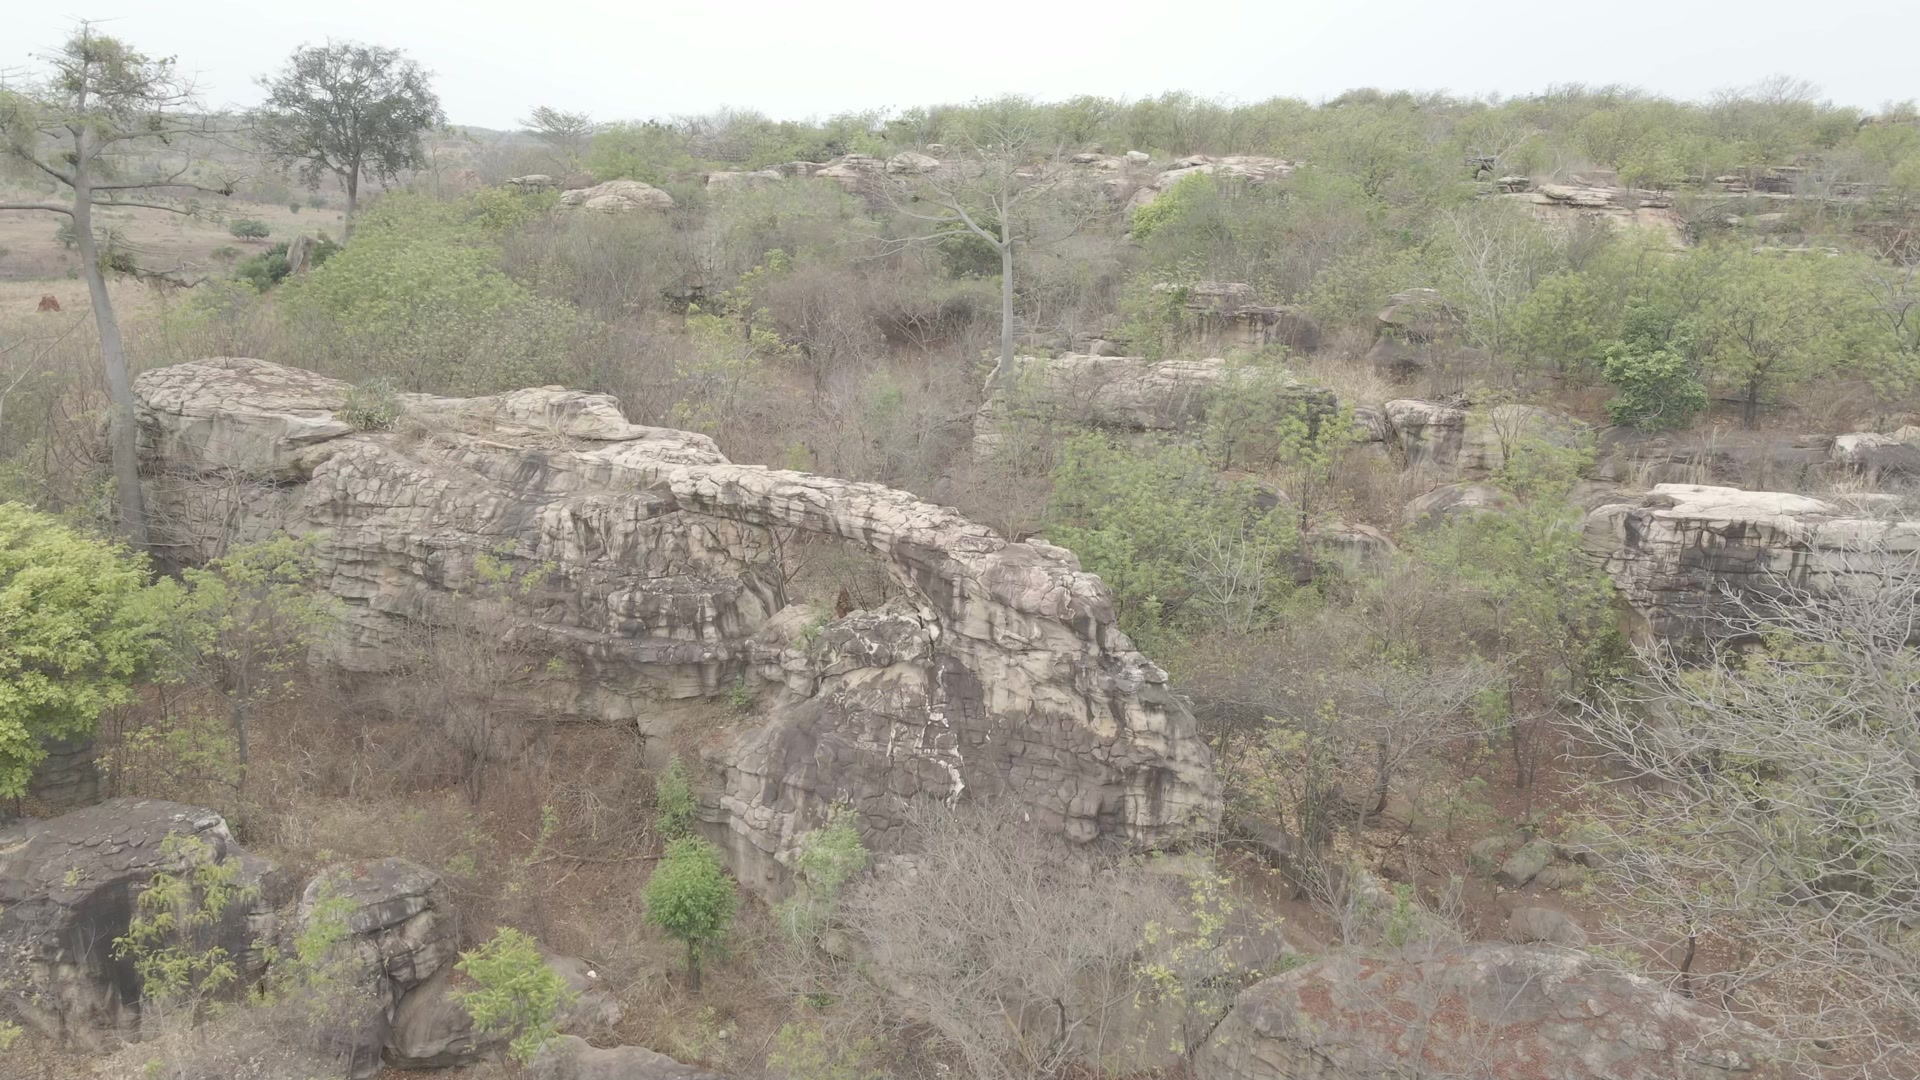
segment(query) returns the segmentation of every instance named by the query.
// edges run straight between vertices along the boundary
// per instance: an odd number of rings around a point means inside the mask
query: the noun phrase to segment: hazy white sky
[[[1624,83],[1690,99],[1779,72],[1810,80],[1837,102],[1867,107],[1920,94],[1920,3],[1915,0],[1733,0],[1624,4],[1462,3],[1457,0],[1154,0],[977,0],[930,4],[901,0],[740,0],[664,3],[635,0],[246,0],[0,0],[0,67],[14,67],[57,41],[84,15],[150,53],[176,55],[185,70],[197,71],[209,104],[253,104],[253,77],[276,67],[294,47],[334,36],[400,47],[430,67],[452,122],[507,128],[534,103],[586,111],[600,119],[644,118],[736,106],[788,119],[1017,93],[1052,99],[1083,93],[1136,98],[1176,89],[1242,101],[1284,94],[1318,100],[1357,86],[1520,95],[1556,82]]]

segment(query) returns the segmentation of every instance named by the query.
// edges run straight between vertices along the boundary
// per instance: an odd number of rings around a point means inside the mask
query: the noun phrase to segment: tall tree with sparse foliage
[[[193,88],[176,73],[173,59],[148,57],[85,23],[60,49],[44,57],[45,78],[14,90],[0,85],[0,153],[21,161],[36,178],[51,179],[58,194],[52,199],[0,202],[0,211],[40,211],[66,216],[79,254],[99,338],[110,402],[110,439],[121,529],[136,546],[146,546],[147,522],[139,480],[130,367],[105,277],[109,269],[134,270],[128,253],[103,250],[92,219],[95,206],[138,207],[189,215],[197,208],[180,200],[197,193],[231,195],[233,183],[204,177],[190,153],[191,137],[216,133],[219,119],[194,110]]]
[[[337,177],[347,193],[346,229],[351,230],[362,180],[389,181],[403,170],[423,167],[426,158],[420,135],[446,121],[427,72],[397,49],[346,42],[331,43],[297,49],[279,75],[260,80],[269,95],[259,114],[260,138],[270,160],[298,168],[302,180],[315,189],[328,174]]]

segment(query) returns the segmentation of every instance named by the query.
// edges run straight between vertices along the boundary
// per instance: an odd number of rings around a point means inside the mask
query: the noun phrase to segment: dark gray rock
[[[130,960],[114,956],[114,940],[126,934],[140,895],[156,874],[185,870],[192,853],[164,851],[169,835],[191,837],[203,842],[214,861],[238,863],[237,883],[247,894],[221,914],[213,939],[234,958],[243,988],[263,971],[274,926],[272,911],[284,891],[284,881],[270,862],[246,852],[234,839],[224,820],[213,811],[165,801],[117,798],[50,820],[20,822],[0,829],[0,988],[22,1017],[56,1039],[99,1049],[139,1035],[142,983]]]

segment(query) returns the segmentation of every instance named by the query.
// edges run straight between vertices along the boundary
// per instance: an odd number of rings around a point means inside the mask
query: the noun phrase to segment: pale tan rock
[[[538,587],[511,599],[516,633],[564,658],[542,689],[557,714],[634,722],[645,735],[671,740],[685,711],[659,708],[663,700],[721,694],[741,678],[773,684],[760,713],[701,739],[708,833],[724,843],[743,881],[778,889],[793,842],[835,804],[852,804],[876,849],[892,842],[911,799],[1003,796],[1020,800],[1035,822],[1083,842],[1103,837],[1143,846],[1171,842],[1217,824],[1221,799],[1209,752],[1165,676],[1118,631],[1106,587],[1063,548],[1009,541],[956,513],[892,488],[730,463],[704,435],[627,424],[612,398],[548,386],[469,400],[406,395],[407,416],[393,431],[357,432],[337,418],[348,384],[257,360],[226,358],[147,371],[136,382],[141,445],[158,531],[186,557],[207,559],[230,543],[288,532],[310,538],[325,588],[343,601],[344,626],[330,653],[351,668],[378,673],[396,662],[413,621],[482,588],[481,557],[545,572]],[[787,605],[770,529],[793,528],[844,541],[878,558],[905,594],[895,606],[761,637]]]
[[[1717,638],[1728,632],[1723,619],[1734,611],[1728,593],[1758,595],[1788,583],[1818,591],[1873,587],[1883,581],[1887,559],[1910,559],[1920,548],[1920,523],[1873,516],[1892,507],[1892,496],[1864,497],[1849,505],[1794,494],[1686,484],[1658,484],[1648,493],[1599,505],[1586,516],[1583,539],[1585,549],[1605,570],[1637,617],[1636,633],[1644,640],[1686,641]]]
[[[590,187],[562,192],[559,204],[564,207],[577,207],[598,212],[617,214],[644,210],[663,211],[671,209],[674,205],[672,197],[666,192],[637,180],[619,179],[604,182]]]

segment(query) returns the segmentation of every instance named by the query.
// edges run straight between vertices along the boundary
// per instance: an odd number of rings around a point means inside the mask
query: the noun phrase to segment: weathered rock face
[[[1587,426],[1570,418],[1538,407],[1518,404],[1500,404],[1479,415],[1454,405],[1411,399],[1385,402],[1382,411],[1409,468],[1424,468],[1447,476],[1484,477],[1504,465],[1507,448],[1524,439],[1538,439],[1563,447],[1577,446],[1589,435]]]
[[[379,1072],[383,1052],[392,1042],[396,1018],[403,1002],[454,960],[458,943],[439,875],[403,859],[389,858],[330,866],[316,875],[304,890],[293,921],[295,932],[308,929],[322,905],[343,907],[349,936],[339,947],[352,951],[351,970],[358,995],[351,1015],[337,1016],[332,1025],[330,1050],[349,1076],[363,1079]]]
[[[1180,431],[1204,417],[1207,401],[1230,371],[1222,358],[1152,361],[1137,357],[1067,355],[1052,358],[1016,357],[1012,382],[1022,407],[1059,422],[1134,432]],[[990,454],[1004,440],[1007,420],[1005,394],[992,394],[975,416],[975,456]],[[1338,408],[1331,392],[1303,384],[1294,385],[1299,398],[1330,415]]]
[[[576,207],[598,212],[616,214],[645,210],[660,211],[671,209],[675,203],[668,193],[639,181],[627,179],[616,179],[589,187],[565,191],[560,196],[560,205],[564,207]]]
[[[1764,1033],[1634,975],[1607,969],[1585,952],[1532,946],[1481,944],[1414,959],[1339,953],[1246,989],[1197,1054],[1194,1074],[1201,1080],[1372,1080],[1385,1076],[1482,1075],[1521,1080],[1723,1080],[1785,1080],[1774,1048]]]
[[[1728,593],[1763,596],[1785,584],[1817,590],[1836,590],[1881,581],[1889,559],[1909,558],[1920,549],[1920,522],[1883,520],[1859,509],[1798,495],[1683,484],[1658,484],[1645,496],[1598,506],[1587,515],[1584,548],[1603,566],[1636,616],[1640,637],[1676,642],[1720,638],[1728,632],[1722,620],[1733,610]],[[1889,497],[1866,496],[1867,510]]]
[[[239,985],[246,985],[266,967],[260,943],[270,939],[281,880],[270,863],[239,848],[222,818],[210,811],[157,800],[113,799],[51,820],[26,822],[0,829],[0,986],[19,1014],[55,1038],[99,1049],[139,1035],[141,981],[130,960],[114,956],[114,940],[126,934],[140,894],[157,873],[183,871],[196,856],[186,851],[162,851],[170,834],[196,838],[214,861],[238,863],[237,885],[255,891],[222,914],[216,938],[240,967]]]
[[[259,361],[227,358],[145,372],[136,387],[150,504],[192,556],[210,557],[223,542],[287,531],[311,537],[327,590],[346,603],[348,631],[338,648],[343,661],[369,671],[385,667],[409,624],[477,584],[481,556],[550,571],[509,609],[524,633],[568,662],[550,688],[564,711],[637,721],[648,735],[691,735],[712,772],[709,823],[749,882],[772,885],[773,864],[834,800],[854,803],[871,843],[884,844],[905,799],[1003,793],[1027,805],[1035,820],[1084,841],[1103,835],[1142,845],[1172,841],[1218,819],[1220,797],[1209,754],[1163,675],[1116,629],[1106,588],[1063,548],[1010,542],[952,511],[885,487],[729,463],[705,436],[626,424],[612,398],[545,387],[467,401],[410,395],[400,431],[356,432],[338,418],[348,384]],[[912,599],[881,619],[907,646],[820,653],[823,642],[866,640],[878,615],[858,612],[774,651],[753,640],[784,605],[770,527],[835,537],[877,556]],[[771,668],[781,682],[768,710],[725,731],[677,734],[655,706],[660,699],[710,694]]]

